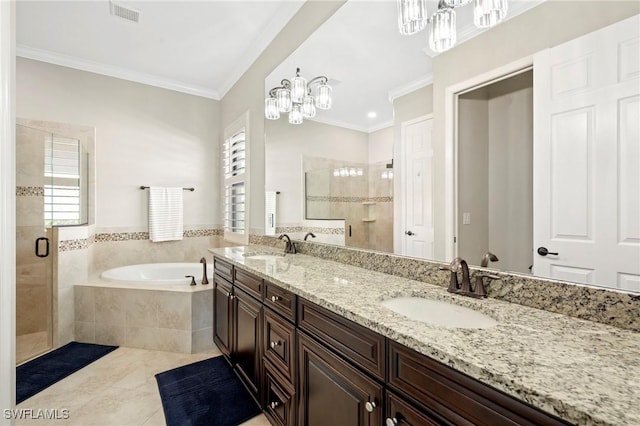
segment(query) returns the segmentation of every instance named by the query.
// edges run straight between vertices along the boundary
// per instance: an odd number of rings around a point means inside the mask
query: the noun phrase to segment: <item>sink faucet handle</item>
[[[185,278],[191,278],[191,282],[190,284],[191,286],[195,286],[196,284],[195,277],[192,275],[185,275]]]
[[[446,291],[453,293],[457,293],[459,290],[459,285],[457,276],[457,272],[450,266],[441,266],[438,270],[445,271],[450,271],[450,281],[449,286]]]
[[[487,296],[485,287],[484,286],[484,278],[488,278],[490,283],[491,280],[498,280],[503,278],[495,274],[477,273],[476,277],[474,289],[472,296],[479,298],[483,298]]]

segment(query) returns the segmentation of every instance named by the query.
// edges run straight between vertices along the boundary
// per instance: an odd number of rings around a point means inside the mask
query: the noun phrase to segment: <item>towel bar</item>
[[[182,189],[186,191],[191,191],[191,192],[195,191],[195,188],[192,187],[188,188],[183,187]],[[151,188],[148,186],[140,186],[141,191],[142,190]]]

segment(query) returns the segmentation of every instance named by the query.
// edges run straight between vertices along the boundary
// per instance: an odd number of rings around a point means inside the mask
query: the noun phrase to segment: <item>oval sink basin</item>
[[[475,329],[490,328],[497,325],[497,321],[487,315],[471,309],[447,302],[418,297],[399,297],[380,302],[383,306],[411,319],[442,327]]]
[[[245,256],[246,258],[258,260],[266,260],[279,259],[283,259],[284,256],[280,255],[262,254],[256,254],[258,255],[253,255]]]

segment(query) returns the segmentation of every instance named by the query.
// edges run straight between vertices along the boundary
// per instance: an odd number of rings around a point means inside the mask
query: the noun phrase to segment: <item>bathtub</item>
[[[87,283],[74,286],[75,341],[113,345],[172,352],[193,353],[208,351],[213,348],[213,265],[207,265],[208,285],[201,285],[203,267],[202,263],[157,263],[124,266],[107,270],[90,278]],[[197,285],[190,286],[191,279],[184,275],[194,275]]]
[[[107,281],[116,282],[141,283],[149,283],[160,286],[185,284],[190,285],[191,279],[186,277],[188,274],[194,276],[197,284],[200,284],[202,279],[203,267],[201,263],[152,263],[148,264],[131,265],[110,269],[105,271],[100,274],[100,278]],[[207,264],[207,274],[211,282],[213,275],[213,265]]]

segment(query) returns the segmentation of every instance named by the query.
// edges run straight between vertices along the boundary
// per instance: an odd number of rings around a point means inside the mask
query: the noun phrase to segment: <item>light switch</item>
[[[471,213],[469,212],[463,212],[463,225],[470,225],[471,223]]]

